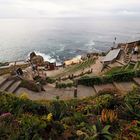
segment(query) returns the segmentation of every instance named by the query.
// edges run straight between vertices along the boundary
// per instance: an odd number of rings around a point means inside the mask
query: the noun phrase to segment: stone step
[[[109,69],[105,68],[102,70],[102,73],[105,73],[109,71]]]
[[[20,83],[22,82],[20,81],[15,81],[7,91],[10,93],[15,93],[19,87]]]
[[[133,61],[130,61],[130,65],[131,64],[135,65],[137,63]]]
[[[134,67],[134,70],[138,69],[138,67],[139,63],[137,62]]]
[[[123,66],[126,65],[122,62],[118,60],[115,61],[119,63]]]
[[[123,64],[119,63],[116,61],[117,62],[113,63],[113,66],[120,67],[125,66]]]
[[[112,67],[110,65],[107,65],[106,67],[109,71]]]
[[[5,78],[1,77],[0,80],[0,89],[2,87],[7,80],[7,78]]]
[[[1,90],[6,91],[7,91],[8,87],[9,89],[10,87],[13,83],[15,80],[10,80],[8,81],[7,81],[2,85]]]
[[[9,74],[5,74],[7,75],[0,76],[0,89],[4,83],[9,79],[10,75]]]

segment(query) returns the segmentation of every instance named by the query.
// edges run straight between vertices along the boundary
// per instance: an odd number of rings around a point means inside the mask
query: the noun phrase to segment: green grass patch
[[[61,77],[67,75],[72,74],[78,71],[85,69],[89,67],[95,63],[95,59],[91,58],[89,59],[88,59],[78,64],[73,65],[68,67],[64,69],[65,70],[54,77],[56,78]]]
[[[105,73],[105,75],[111,75],[115,73],[121,72],[122,71],[122,67],[115,67]]]

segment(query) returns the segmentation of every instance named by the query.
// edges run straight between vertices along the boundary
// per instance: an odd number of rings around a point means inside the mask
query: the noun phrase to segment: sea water
[[[24,19],[18,18],[16,19],[0,19],[0,62],[19,60],[26,59],[30,52],[34,51],[43,56],[45,60],[62,62],[61,61],[77,56],[85,54],[88,52],[97,52],[106,51],[113,46],[114,38],[117,37],[116,43],[123,42],[135,41],[140,39],[140,21],[127,20],[121,19],[122,20],[112,19],[103,19],[98,20],[93,18],[33,18],[26,18]]]

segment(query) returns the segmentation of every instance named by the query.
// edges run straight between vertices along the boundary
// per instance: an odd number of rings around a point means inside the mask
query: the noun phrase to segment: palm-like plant
[[[86,139],[89,140],[112,140],[113,135],[109,132],[110,126],[110,125],[103,126],[100,120],[98,120],[96,125],[94,125],[91,127],[89,129],[90,134],[91,134],[93,135]]]
[[[135,89],[128,94],[126,96],[124,100],[125,102],[124,109],[127,114],[126,113],[127,117],[128,117],[132,119],[140,119],[140,94],[139,96],[140,89],[138,88],[139,89]]]

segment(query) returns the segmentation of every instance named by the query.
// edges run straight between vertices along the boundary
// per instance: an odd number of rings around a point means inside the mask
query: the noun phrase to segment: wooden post
[[[74,90],[74,98],[77,98],[77,86]]]

